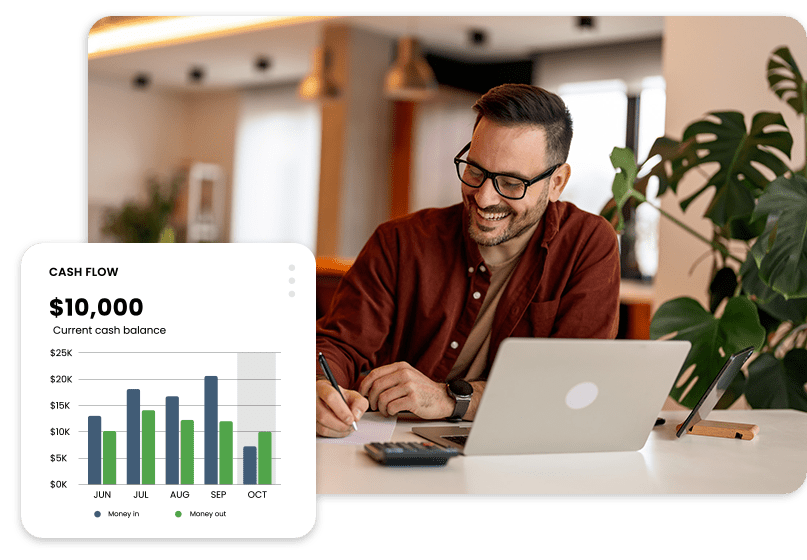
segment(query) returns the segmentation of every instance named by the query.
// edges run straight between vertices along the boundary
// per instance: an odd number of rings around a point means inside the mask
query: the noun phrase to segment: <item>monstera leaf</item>
[[[767,77],[770,87],[775,94],[790,105],[798,114],[804,114],[807,109],[807,84],[801,74],[796,63],[787,47],[781,47],[774,52],[769,60],[767,68]]]
[[[613,199],[601,210],[601,215],[611,221],[617,231],[621,232],[623,227],[622,208],[634,199],[639,203],[646,201],[647,187],[650,179],[655,176],[658,180],[658,196],[663,195],[670,187],[675,193],[675,187],[686,170],[684,163],[693,157],[691,150],[692,142],[682,143],[669,137],[659,137],[655,141],[645,162],[640,165],[636,164],[633,152],[628,148],[614,148],[610,157],[613,167],[618,170],[612,185]],[[650,167],[650,162],[655,160],[661,158]],[[668,166],[673,170],[669,173]]]
[[[611,163],[617,171],[612,184],[612,190],[615,206],[608,209],[602,213],[607,219],[612,220],[614,215],[619,218],[615,228],[617,232],[621,232],[624,226],[624,219],[622,215],[622,208],[632,197],[642,202],[646,200],[644,195],[636,190],[634,185],[638,174],[638,168],[631,149],[615,147],[610,156]]]
[[[807,322],[807,298],[803,298],[786,300],[782,295],[772,289],[759,278],[759,270],[753,255],[749,255],[740,269],[740,275],[742,279],[742,292],[750,297],[756,304],[760,311],[760,321],[769,331],[767,322],[773,331],[783,322],[787,321],[797,325]]]
[[[796,348],[789,351],[782,360],[777,360],[772,353],[764,353],[755,358],[748,366],[749,375],[745,387],[745,393],[748,403],[754,408],[790,408],[807,411],[807,393],[804,386],[807,381],[807,350]]]
[[[675,333],[672,339],[690,340],[692,347],[679,374],[679,379],[694,364],[695,368],[684,383],[677,382],[669,396],[690,408],[694,407],[708,388],[729,355],[748,346],[759,349],[764,342],[765,330],[761,325],[755,305],[745,296],[729,298],[721,317],[717,318],[692,298],[682,297],[664,303],[654,315],[650,329],[650,338],[655,339]],[[734,398],[740,395],[737,391]]]
[[[777,113],[760,112],[753,117],[750,130],[746,130],[743,115],[738,112],[718,112],[709,114],[711,118],[691,124],[684,133],[683,142],[693,141],[694,158],[683,162],[684,172],[707,163],[718,163],[718,169],[700,189],[681,203],[683,211],[708,188],[715,187],[715,195],[704,214],[721,228],[735,218],[748,221],[754,209],[756,197],[768,181],[754,164],[770,170],[777,176],[787,172],[788,168],[776,151],[789,157],[793,141],[782,116]]]
[[[768,225],[751,250],[758,269],[759,279],[787,299],[807,297],[807,179],[798,175],[791,177],[779,177],[771,182],[759,199],[754,216],[768,216]]]

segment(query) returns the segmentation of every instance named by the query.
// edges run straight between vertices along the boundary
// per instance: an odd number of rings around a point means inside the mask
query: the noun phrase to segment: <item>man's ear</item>
[[[565,187],[571,175],[571,166],[567,163],[563,163],[553,174],[550,179],[549,192],[549,199],[553,202],[557,202]]]

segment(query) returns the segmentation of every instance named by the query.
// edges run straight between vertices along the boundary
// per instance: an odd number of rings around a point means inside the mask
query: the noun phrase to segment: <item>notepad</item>
[[[380,413],[367,411],[357,423],[358,430],[343,438],[328,438],[318,437],[318,440],[326,443],[339,444],[343,444],[362,445],[375,442],[383,442],[390,441],[395,428],[397,419],[395,416],[389,417],[384,417]]]

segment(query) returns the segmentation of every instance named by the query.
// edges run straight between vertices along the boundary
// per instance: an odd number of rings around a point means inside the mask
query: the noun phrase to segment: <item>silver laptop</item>
[[[691,346],[688,341],[673,341],[510,338],[503,341],[496,356],[472,426],[430,426],[413,428],[415,434],[440,445],[457,447],[465,455],[487,455],[618,451],[635,451],[643,447]]]

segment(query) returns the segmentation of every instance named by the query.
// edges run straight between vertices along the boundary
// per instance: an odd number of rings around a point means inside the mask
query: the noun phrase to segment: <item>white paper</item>
[[[367,411],[357,423],[358,430],[343,438],[317,438],[326,443],[362,445],[375,442],[386,442],[391,440],[396,424],[397,416],[385,417],[377,412],[371,412]]]

